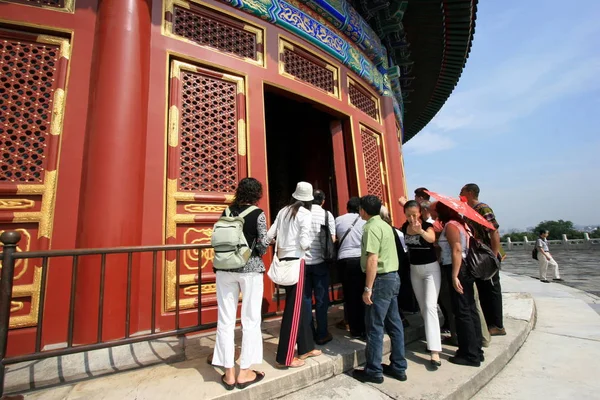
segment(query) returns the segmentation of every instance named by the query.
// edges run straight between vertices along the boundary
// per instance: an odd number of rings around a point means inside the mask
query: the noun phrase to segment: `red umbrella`
[[[436,193],[431,191],[426,191],[428,194],[436,199],[440,202],[454,210],[465,217],[483,226],[492,230],[495,230],[495,227],[480,214],[466,203],[454,198]]]

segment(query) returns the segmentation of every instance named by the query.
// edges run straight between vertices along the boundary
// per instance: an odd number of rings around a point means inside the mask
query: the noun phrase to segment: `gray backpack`
[[[235,217],[232,215],[229,206],[225,212],[225,216],[221,216],[214,226],[211,239],[211,244],[214,249],[214,254],[213,265],[216,270],[230,270],[244,267],[250,258],[252,251],[249,247],[243,232],[244,221],[244,217],[258,208],[255,206],[251,206]]]

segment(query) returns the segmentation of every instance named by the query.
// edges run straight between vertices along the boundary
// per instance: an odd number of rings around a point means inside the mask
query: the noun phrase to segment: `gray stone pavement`
[[[425,351],[425,343],[420,341],[406,345],[407,371],[408,379],[405,383],[389,378],[384,378],[383,384],[363,384],[353,379],[347,374],[338,375],[281,398],[287,400],[302,400],[306,399],[317,400],[367,399],[372,400],[405,399],[415,400],[468,399],[478,392],[494,375],[501,371],[522,345],[533,326],[534,306],[531,297],[525,293],[504,293],[505,326],[508,332],[506,336],[494,337],[490,346],[485,349],[485,361],[480,368],[464,367],[451,364],[446,360],[455,353],[456,347],[444,346],[442,354],[442,365],[436,372],[428,367],[429,356]],[[389,355],[383,356],[383,362],[387,362]]]
[[[594,312],[593,307],[600,305],[600,298],[565,285],[553,283],[545,284],[524,275],[514,275],[505,273],[502,278],[503,292],[529,292],[536,303],[537,317],[536,325],[519,351],[506,367],[473,398],[477,400],[532,399],[598,399],[600,395],[600,379],[598,379],[598,361],[600,357],[600,316]],[[571,265],[571,269],[565,269],[565,276],[570,284],[577,285],[578,279],[569,278],[576,275],[577,265]],[[584,284],[585,288],[598,285],[597,277],[599,272],[589,269],[587,265],[584,273],[591,273],[590,278],[597,281],[593,284]],[[568,260],[567,256],[560,257],[556,254],[557,261]]]
[[[600,251],[588,250],[562,250],[552,251],[551,247],[551,253],[559,265],[561,277],[565,280],[564,284],[587,292],[600,297]],[[539,272],[537,261],[532,259],[529,251],[516,250],[507,252],[507,256],[502,265],[502,270],[504,271],[538,278]],[[548,278],[551,279],[551,273],[549,272]]]

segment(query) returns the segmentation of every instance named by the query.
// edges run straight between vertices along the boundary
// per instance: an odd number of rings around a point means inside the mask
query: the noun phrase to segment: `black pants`
[[[279,341],[276,358],[276,362],[283,365],[290,365],[294,358],[294,347],[297,343],[298,349],[298,354],[302,355],[314,350],[314,345],[311,327],[311,322],[307,317],[309,313],[304,309],[305,305],[303,301],[303,292],[305,272],[304,271],[304,262],[302,259],[298,284],[290,286],[283,286],[286,293],[286,302],[281,324]]]
[[[478,289],[481,306],[488,328],[496,327],[502,329],[503,327],[503,312],[502,297],[499,271],[488,281],[476,280],[476,284]]]
[[[362,300],[366,277],[361,268],[360,263],[360,258],[348,258],[337,261],[343,270],[343,278],[342,283],[343,287],[346,313],[345,313],[350,329],[352,335],[361,335],[365,333],[365,321],[364,304]]]
[[[450,282],[449,281],[451,295],[452,307],[455,317],[457,333],[458,345],[457,355],[470,361],[478,362],[482,353],[482,342],[481,325],[478,314],[474,294],[474,278],[462,267],[458,277],[463,289],[463,295],[459,294],[454,288],[452,282],[451,274],[449,274]],[[452,266],[444,266],[450,268]]]
[[[399,267],[398,273],[400,277],[401,283],[401,287],[400,292],[398,296],[398,306],[401,311],[407,312],[411,313],[420,312],[420,310],[412,286],[410,275],[410,266],[407,262]]]

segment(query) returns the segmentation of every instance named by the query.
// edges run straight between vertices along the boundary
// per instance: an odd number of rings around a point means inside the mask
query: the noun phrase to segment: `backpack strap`
[[[341,246],[344,240],[353,228],[356,223],[360,218],[360,215],[356,217],[356,218],[352,224],[347,230],[338,243],[338,247],[342,248],[341,247]]]
[[[239,214],[238,215],[238,216],[243,218],[255,210],[259,208],[258,207],[251,205],[253,206],[250,206],[245,210]]]

